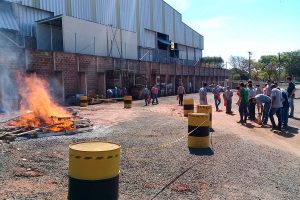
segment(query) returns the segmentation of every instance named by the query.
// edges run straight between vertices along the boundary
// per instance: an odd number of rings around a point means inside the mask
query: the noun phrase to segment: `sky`
[[[300,50],[300,0],[164,0],[168,3],[182,14],[183,21],[199,33],[204,36],[204,47],[203,56],[221,56],[226,63],[231,56],[242,56],[248,58],[248,51],[252,52],[251,58],[258,60],[261,55],[277,55],[281,52]]]

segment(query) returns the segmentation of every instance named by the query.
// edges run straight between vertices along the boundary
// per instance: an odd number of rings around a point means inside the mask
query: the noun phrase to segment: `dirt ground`
[[[213,112],[212,152],[201,152],[197,155],[191,154],[187,146],[187,119],[183,117],[182,107],[177,105],[176,96],[160,98],[158,105],[145,107],[142,101],[134,101],[132,109],[124,110],[123,103],[94,105],[84,109],[80,109],[80,115],[90,119],[95,125],[92,132],[68,136],[51,137],[16,141],[9,144],[2,143],[0,147],[0,199],[56,199],[67,199],[68,183],[68,145],[75,142],[82,141],[99,140],[115,142],[122,146],[120,181],[120,187],[119,192],[121,200],[138,199],[236,199],[300,199],[300,137],[299,133],[300,123],[300,99],[295,100],[295,118],[290,119],[288,132],[274,133],[268,128],[262,128],[252,121],[244,126],[236,123],[239,118],[236,105],[233,109],[234,115],[226,115],[224,111],[218,112]],[[198,103],[198,94],[186,95],[195,99],[195,103]],[[210,95],[209,100],[212,104],[212,96]]]

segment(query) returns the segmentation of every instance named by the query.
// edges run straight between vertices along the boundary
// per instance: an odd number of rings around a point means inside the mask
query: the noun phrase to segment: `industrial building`
[[[181,14],[162,0],[68,0],[64,1],[58,0],[9,0],[26,6],[15,5],[12,7],[17,7],[17,18],[23,18],[23,20],[18,21],[17,26],[11,27],[23,35],[36,38],[37,48],[43,50],[51,50],[94,55],[101,56],[108,56],[129,59],[137,59],[149,61],[169,62],[168,59],[182,64],[186,61],[194,61],[194,64],[201,59],[203,47],[203,36],[196,32],[183,22]],[[38,21],[37,26],[34,21]],[[36,8],[35,10],[29,8]]]
[[[92,69],[85,69],[90,72],[81,71],[80,62],[75,63],[77,71],[77,90],[73,93],[96,94],[105,95],[106,89],[114,86],[121,87],[133,88],[137,85],[158,85],[161,95],[174,94],[179,83],[183,82],[190,92],[195,91],[203,81],[223,81],[228,75],[226,70],[220,69],[202,69],[201,64],[202,52],[204,48],[203,36],[195,31],[182,21],[182,15],[163,0],[5,0],[0,1],[1,10],[0,14],[1,46],[12,46],[23,49],[26,59],[34,62],[35,58],[29,55],[35,55],[39,52],[52,52],[52,60],[59,54],[74,54],[77,58],[85,56],[95,60],[96,70],[94,71],[97,75],[96,86],[90,78]],[[51,71],[55,74],[62,73],[60,83],[65,84],[68,75],[61,71],[57,71],[52,62]],[[30,62],[25,62],[26,69],[38,72]],[[103,64],[105,68],[99,68],[99,60],[111,60],[107,64]],[[69,92],[62,92],[63,96],[70,95]],[[144,65],[149,67],[143,71],[142,69]],[[63,91],[67,86],[63,85]]]

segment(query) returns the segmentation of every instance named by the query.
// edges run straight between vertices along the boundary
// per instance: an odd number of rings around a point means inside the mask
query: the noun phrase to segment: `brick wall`
[[[89,95],[97,94],[99,91],[103,92],[106,88],[105,82],[102,76],[107,72],[105,71],[117,69],[128,70],[135,73],[146,75],[147,80],[152,80],[157,74],[168,79],[175,74],[179,77],[184,76],[184,81],[193,80],[193,77],[196,76],[195,80],[213,80],[219,79],[212,76],[217,76],[216,72],[218,71],[218,75],[220,81],[223,81],[226,77],[226,70],[222,69],[214,70],[210,68],[199,68],[199,66],[194,67],[190,66],[185,66],[173,64],[162,64],[154,62],[149,62],[133,60],[124,60],[107,57],[99,57],[87,55],[65,53],[63,52],[48,52],[36,50],[27,50],[21,49],[13,50],[15,57],[19,59],[12,61],[4,58],[10,56],[10,51],[4,49],[0,49],[0,65],[23,68],[35,72],[42,77],[49,80],[53,77],[61,77],[57,75],[60,74],[61,76],[64,92],[64,96],[78,93],[80,89],[80,81],[79,74],[85,73],[87,86],[86,87]],[[196,85],[199,86],[198,82]]]

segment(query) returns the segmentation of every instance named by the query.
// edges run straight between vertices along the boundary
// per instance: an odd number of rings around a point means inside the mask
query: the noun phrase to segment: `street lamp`
[[[249,64],[248,62],[249,66],[247,67],[249,67],[248,71],[249,69],[249,79],[251,79],[251,58],[252,52],[249,51],[248,53],[249,55]]]

